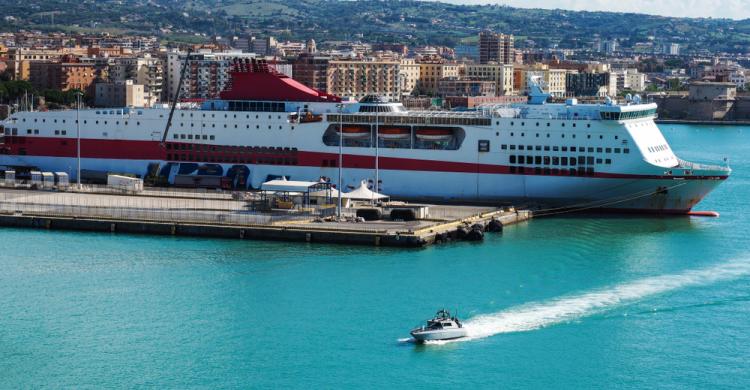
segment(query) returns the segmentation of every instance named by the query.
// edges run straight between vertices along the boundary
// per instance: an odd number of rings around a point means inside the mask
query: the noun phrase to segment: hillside
[[[684,49],[705,49],[730,52],[750,52],[750,20],[672,18],[638,14],[527,9],[520,9],[494,5],[480,6],[458,5],[434,2],[384,0],[380,1],[355,0],[351,1],[325,0],[193,0],[188,1],[166,0],[76,1],[48,0],[19,3],[1,0],[5,15],[14,17],[0,20],[0,31],[14,31],[21,29],[100,31],[161,34],[162,29],[168,29],[171,34],[191,34],[198,33],[226,35],[248,33],[259,35],[271,34],[281,39],[299,39],[314,38],[319,41],[345,39],[356,39],[373,42],[397,42],[411,44],[455,45],[462,40],[471,40],[483,28],[516,34],[519,46],[575,48],[588,47],[594,36],[621,39],[622,48],[655,37],[657,41],[680,43]]]

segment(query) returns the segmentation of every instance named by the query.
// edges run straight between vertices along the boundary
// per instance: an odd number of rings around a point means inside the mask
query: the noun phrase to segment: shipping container
[[[67,173],[63,172],[56,172],[54,173],[55,177],[55,184],[58,189],[64,189],[69,187],[69,176]]]
[[[49,189],[50,189],[54,188],[55,182],[54,174],[51,172],[42,172],[42,188]]]
[[[38,171],[31,171],[30,174],[30,179],[31,187],[34,188],[42,188],[43,185],[42,172]]]
[[[4,182],[6,186],[13,187],[15,186],[15,180],[16,172],[12,170],[6,170],[4,173]]]
[[[107,175],[107,186],[113,188],[131,192],[138,192],[143,191],[143,180],[138,178],[131,177],[118,175]]]

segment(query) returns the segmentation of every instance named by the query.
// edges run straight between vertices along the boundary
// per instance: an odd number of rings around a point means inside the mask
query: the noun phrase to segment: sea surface
[[[93,233],[0,229],[0,388],[356,388],[641,388],[750,388],[750,128],[660,125],[676,153],[686,160],[720,163],[727,156],[734,174],[696,208],[721,212],[720,218],[678,217],[613,217],[569,216],[540,219],[507,228],[503,235],[489,235],[484,243],[456,243],[416,250]],[[408,330],[444,307],[459,312],[472,336],[465,341],[416,345],[408,341]]]

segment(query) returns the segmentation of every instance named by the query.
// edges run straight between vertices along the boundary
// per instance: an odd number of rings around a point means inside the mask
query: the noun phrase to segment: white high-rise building
[[[673,55],[679,55],[680,53],[680,45],[676,43],[672,43],[669,45],[668,54]]]

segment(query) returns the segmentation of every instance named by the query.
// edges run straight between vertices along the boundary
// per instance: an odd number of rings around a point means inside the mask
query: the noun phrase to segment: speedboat
[[[460,338],[467,336],[467,332],[458,318],[449,314],[451,313],[444,309],[437,312],[434,318],[427,321],[426,325],[412,329],[410,333],[414,339],[420,342],[435,340],[448,340]]]

